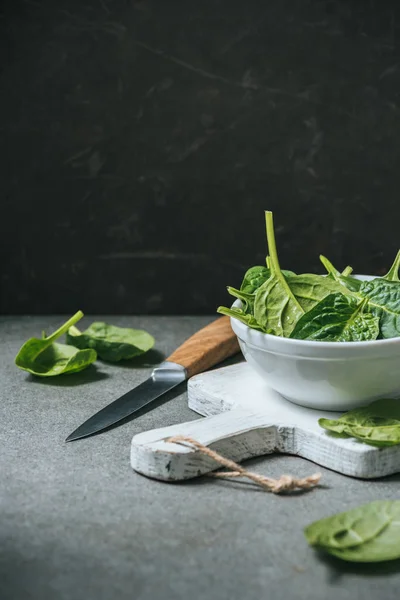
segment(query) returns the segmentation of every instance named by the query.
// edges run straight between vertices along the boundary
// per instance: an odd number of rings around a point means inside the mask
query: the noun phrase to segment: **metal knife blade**
[[[155,400],[165,393],[178,385],[187,379],[186,369],[181,365],[168,361],[166,361],[153,370],[151,376],[145,381],[93,415],[81,425],[66,438],[66,442],[74,441],[95,434],[111,426],[128,417]]]
[[[239,352],[238,340],[230,325],[230,320],[227,316],[223,316],[198,331],[189,338],[180,346],[159,366],[154,369],[150,378],[101,410],[91,417],[67,437],[67,442],[86,437],[104,430],[122,421],[190,377],[206,370],[219,363],[225,359]]]

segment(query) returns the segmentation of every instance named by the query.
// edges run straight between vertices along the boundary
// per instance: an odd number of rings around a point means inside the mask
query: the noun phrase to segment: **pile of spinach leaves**
[[[373,402],[367,406],[351,410],[345,413],[337,419],[320,418],[318,422],[321,427],[342,437],[352,437],[364,443],[378,447],[383,447],[396,445],[400,445],[400,399],[381,399]]]
[[[327,275],[309,274],[296,274],[291,271],[281,270],[277,253],[272,211],[265,211],[268,252],[265,266],[253,266],[246,271],[239,289],[228,287],[228,292],[235,298],[241,301],[241,307],[218,307],[217,312],[238,319],[253,329],[278,336],[304,340],[346,342],[375,340],[379,338],[391,338],[400,336],[400,249],[387,275],[367,281],[362,281],[352,276],[353,267],[347,266],[343,272],[338,271],[326,257],[320,255],[320,259],[327,272]]]

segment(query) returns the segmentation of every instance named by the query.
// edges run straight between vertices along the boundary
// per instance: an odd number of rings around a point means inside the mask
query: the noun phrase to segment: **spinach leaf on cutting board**
[[[353,562],[377,562],[400,559],[400,500],[383,500],[369,503],[315,522],[305,528],[304,533],[309,544],[343,560]]]
[[[97,356],[95,351],[91,349],[85,349],[79,350],[68,345],[56,343],[57,339],[67,332],[67,330],[83,317],[83,313],[79,311],[50,336],[46,337],[44,333],[42,339],[34,338],[29,339],[20,349],[15,359],[15,363],[20,369],[25,370],[36,376],[45,377],[56,376],[62,374],[79,372],[87,367],[96,360]]]
[[[353,437],[367,444],[380,447],[391,446],[400,444],[400,399],[382,399],[373,402],[367,406],[355,409],[345,413],[339,419],[334,419],[320,418],[318,422],[321,427],[329,431],[343,435]]]
[[[139,330],[128,328],[123,328],[107,324],[103,322],[95,322],[82,332],[74,326],[70,327],[67,333],[67,343],[78,348],[91,348],[95,350],[100,358],[105,361],[114,362],[133,358],[146,352],[152,348],[155,342],[154,338],[150,334],[143,330]]]

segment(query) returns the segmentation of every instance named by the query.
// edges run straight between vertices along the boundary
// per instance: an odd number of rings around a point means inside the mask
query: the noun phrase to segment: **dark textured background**
[[[12,0],[1,3],[0,34],[1,56],[0,104],[1,156],[1,313],[72,313],[79,308],[91,313],[213,313],[218,304],[228,302],[225,284],[237,285],[244,268],[265,258],[264,209],[274,210],[281,265],[300,271],[319,270],[318,253],[327,254],[340,268],[350,262],[358,272],[383,273],[392,261],[399,244],[400,85],[399,8],[396,1],[241,0]]]

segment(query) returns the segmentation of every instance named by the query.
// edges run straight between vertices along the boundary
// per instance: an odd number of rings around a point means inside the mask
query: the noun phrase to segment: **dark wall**
[[[263,262],[266,251],[263,209],[273,209],[282,266],[298,271],[320,270],[318,255],[323,252],[341,268],[350,262],[357,272],[384,273],[400,245],[399,227],[400,207],[400,63],[398,2],[381,1],[255,0],[46,0],[9,1],[1,4],[0,33],[2,73],[0,107],[1,153],[1,312],[6,313],[71,313],[79,308],[89,313],[213,313],[218,304],[228,302],[225,285],[238,285],[242,271],[251,264]]]

